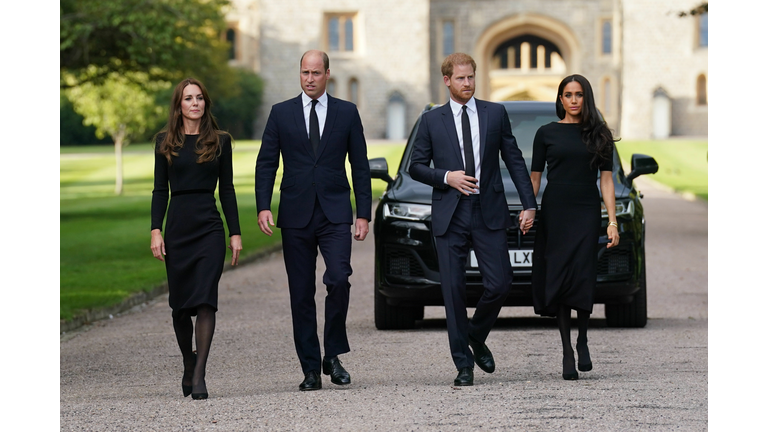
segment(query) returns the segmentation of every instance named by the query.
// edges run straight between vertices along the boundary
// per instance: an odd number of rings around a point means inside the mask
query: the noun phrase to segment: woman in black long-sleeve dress
[[[538,130],[534,140],[531,175],[534,191],[537,195],[546,163],[548,170],[547,185],[543,196],[534,246],[532,283],[534,309],[537,314],[557,317],[563,348],[563,378],[567,380],[579,379],[570,338],[571,309],[577,310],[578,333],[577,346],[579,371],[588,371],[593,368],[587,344],[588,321],[593,307],[593,295],[597,279],[597,264],[598,242],[601,226],[601,204],[596,182],[597,171],[600,170],[600,188],[609,219],[607,230],[608,248],[617,246],[619,242],[615,211],[615,200],[612,167],[614,139],[611,132],[599,116],[589,82],[582,75],[570,75],[559,84],[556,106],[557,116],[563,120],[545,125]]]
[[[215,327],[215,313],[217,309],[218,285],[222,273],[226,251],[225,232],[216,204],[214,193],[218,183],[219,197],[229,230],[229,247],[232,251],[232,265],[236,265],[242,248],[236,198],[233,183],[231,135],[220,130],[211,112],[212,104],[202,83],[189,77],[177,85],[172,96],[168,124],[156,137],[154,184],[151,212],[151,248],[155,258],[165,261],[174,329],[183,358],[184,370],[182,381],[182,390],[185,397],[191,394],[193,399],[206,399],[208,395],[205,379],[205,369]],[[167,206],[167,217],[164,239],[161,230]],[[196,352],[191,344],[194,335]],[[171,200],[168,206],[169,184]],[[192,316],[198,316],[193,326]]]

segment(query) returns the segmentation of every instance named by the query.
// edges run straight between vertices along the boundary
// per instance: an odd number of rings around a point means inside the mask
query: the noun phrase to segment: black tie
[[[470,123],[466,105],[462,107],[462,130],[464,146],[465,164],[465,175],[473,177],[475,176],[475,165]]]
[[[320,142],[320,138],[319,123],[315,107],[317,106],[318,100],[312,100],[312,105],[310,113],[309,122],[309,136],[315,156],[317,156],[317,150]]]

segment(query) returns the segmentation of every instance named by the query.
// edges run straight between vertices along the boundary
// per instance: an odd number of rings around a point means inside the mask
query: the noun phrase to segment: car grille
[[[387,275],[417,277],[424,277],[424,272],[418,260],[412,251],[395,248],[387,248],[385,252],[385,271]]]
[[[598,261],[597,274],[600,275],[610,275],[629,274],[634,270],[632,264],[633,261],[631,249],[619,247],[615,249],[607,249],[603,252]]]
[[[511,228],[507,229],[507,239],[508,247],[512,249],[533,249],[535,236],[538,224],[538,212],[534,220],[534,224],[527,234],[523,235],[517,225]],[[510,214],[514,222],[518,220],[519,211],[510,211]]]

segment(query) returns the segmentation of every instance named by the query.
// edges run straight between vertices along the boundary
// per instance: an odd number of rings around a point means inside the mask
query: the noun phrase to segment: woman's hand
[[[232,251],[232,258],[231,265],[235,267],[238,263],[240,251],[242,250],[242,246],[241,235],[231,235],[230,238],[230,246],[227,247]]]
[[[609,248],[613,247],[618,246],[619,242],[619,236],[618,229],[617,227],[613,225],[609,225],[607,228],[607,234],[608,238],[610,241],[607,245],[606,247]]]
[[[155,258],[159,259],[160,261],[164,261],[164,257],[166,253],[165,248],[164,240],[160,229],[155,229],[151,231],[151,249],[153,254]]]

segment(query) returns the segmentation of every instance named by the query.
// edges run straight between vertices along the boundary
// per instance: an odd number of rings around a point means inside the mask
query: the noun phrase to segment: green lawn
[[[60,161],[60,319],[70,319],[81,310],[111,306],[138,291],[148,291],[165,281],[164,264],[153,258],[149,249],[150,205],[153,177],[153,157],[151,144],[132,144],[124,150],[124,194],[120,196],[113,195],[115,166],[112,146],[62,147]],[[260,142],[256,141],[238,141],[235,145],[233,161],[236,187],[244,247],[243,256],[248,256],[267,246],[276,244],[281,239],[279,230],[270,238],[260,232],[257,225],[254,193],[254,168]],[[395,173],[404,145],[369,145],[368,158],[385,157],[389,160],[391,175]],[[386,183],[372,179],[374,199],[382,194]],[[278,190],[281,171],[279,171],[273,203],[273,212],[279,197]]]
[[[629,166],[632,154],[637,153],[653,156],[659,165],[659,172],[646,176],[679,192],[692,194],[704,200],[708,200],[708,142],[704,140],[674,140],[652,141],[622,141],[617,142],[617,148],[620,153],[623,164]]]

